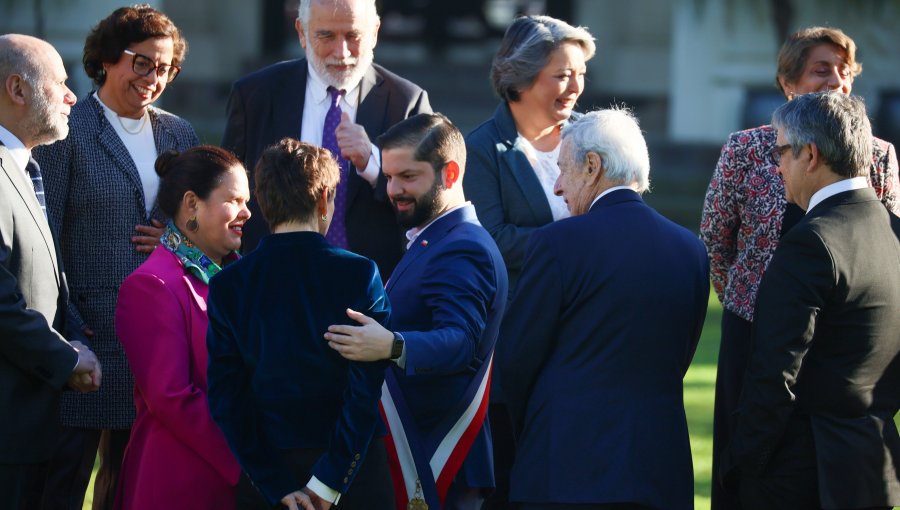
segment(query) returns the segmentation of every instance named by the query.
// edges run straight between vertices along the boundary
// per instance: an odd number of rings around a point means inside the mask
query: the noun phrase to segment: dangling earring
[[[323,213],[321,216],[321,220],[322,222],[326,222],[327,220],[327,214]]]
[[[186,227],[189,231],[194,232],[198,231],[199,225],[197,221],[196,216],[192,216],[186,223]]]
[[[793,92],[789,92],[788,95],[788,101],[790,101],[794,99],[794,94]]]

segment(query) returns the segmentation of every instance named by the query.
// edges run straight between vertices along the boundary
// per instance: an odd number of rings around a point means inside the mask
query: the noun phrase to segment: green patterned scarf
[[[169,221],[165,231],[160,239],[162,245],[178,257],[186,271],[190,273],[208,285],[210,279],[221,270],[220,266],[213,261],[191,242],[187,237],[183,235],[173,222]],[[223,259],[224,266],[239,258],[238,252],[232,252]]]

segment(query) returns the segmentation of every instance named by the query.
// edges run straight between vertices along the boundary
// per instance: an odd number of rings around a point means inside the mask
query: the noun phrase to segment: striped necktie
[[[29,158],[29,161],[26,167],[26,170],[30,176],[37,200],[40,205],[42,210],[47,216],[45,195],[40,167],[34,158]]]

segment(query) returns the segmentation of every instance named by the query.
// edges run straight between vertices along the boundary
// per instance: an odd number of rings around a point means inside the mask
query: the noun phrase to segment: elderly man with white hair
[[[614,108],[589,113],[563,130],[556,193],[564,197],[573,216],[538,229],[530,240],[519,285],[501,329],[496,352],[496,379],[507,397],[519,441],[511,478],[510,498],[524,510],[547,509],[693,508],[692,462],[682,394],[682,382],[700,336],[709,293],[708,262],[705,248],[693,233],[669,221],[644,203],[640,195],[649,186],[649,159],[646,144],[635,118],[625,109]]]
[[[341,165],[341,178],[336,192],[335,207],[327,237],[330,243],[372,259],[377,263],[383,280],[387,280],[403,253],[406,239],[396,220],[386,192],[386,181],[380,170],[380,153],[371,142],[392,126],[415,114],[432,112],[427,93],[420,87],[373,62],[380,21],[374,0],[300,0],[295,28],[306,58],[280,62],[243,77],[234,83],[227,107],[228,118],[221,146],[234,152],[251,172],[251,183],[256,164],[264,149],[287,136],[330,150]],[[244,227],[243,252],[251,251],[269,230],[252,195],[250,206],[253,215]]]

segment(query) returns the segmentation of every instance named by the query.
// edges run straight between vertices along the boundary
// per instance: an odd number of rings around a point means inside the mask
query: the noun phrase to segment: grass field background
[[[684,398],[689,428],[694,470],[694,497],[696,510],[709,510],[709,499],[711,479],[712,435],[713,403],[722,311],[719,300],[711,293],[706,319],[700,341],[691,366],[684,380]],[[84,510],[90,510],[92,499],[94,478],[92,477],[84,505]],[[900,426],[900,420],[895,419]],[[95,475],[97,467],[95,463]]]

